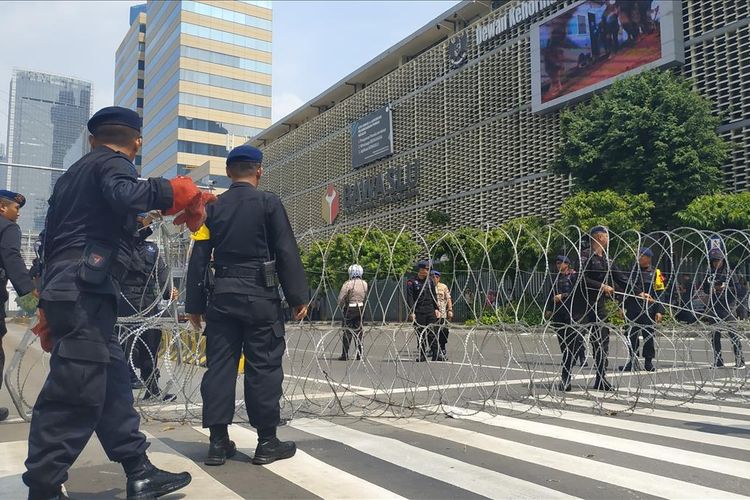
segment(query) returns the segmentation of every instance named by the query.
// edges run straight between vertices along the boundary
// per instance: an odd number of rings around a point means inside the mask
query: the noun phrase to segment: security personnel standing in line
[[[545,314],[550,320],[556,332],[562,355],[562,374],[560,390],[567,392],[571,390],[571,373],[574,360],[578,355],[579,351],[583,349],[583,337],[572,324],[577,323],[580,319],[579,315],[573,313],[573,292],[579,275],[571,266],[570,259],[564,255],[557,255],[556,260],[558,274],[552,286],[546,308]]]
[[[638,262],[632,271],[628,280],[629,290],[624,302],[626,318],[629,324],[628,330],[629,344],[629,360],[624,366],[618,367],[622,371],[628,372],[639,369],[637,355],[639,344],[639,336],[643,335],[643,356],[645,360],[644,369],[651,372],[656,371],[652,361],[655,357],[655,325],[662,320],[665,310],[662,304],[657,301],[659,294],[665,290],[664,280],[660,270],[652,266],[653,251],[649,248],[645,247],[639,250]]]
[[[441,282],[441,273],[434,269],[431,273],[436,289],[436,296],[438,305],[438,309],[440,313],[438,320],[437,333],[439,349],[437,353],[437,361],[448,361],[447,352],[447,342],[450,331],[448,325],[453,318],[453,302],[451,296],[450,290],[447,285]]]
[[[735,278],[729,271],[724,253],[718,248],[712,248],[709,253],[710,268],[703,284],[703,291],[710,297],[705,315],[705,322],[712,325],[719,325],[733,320],[732,309],[736,303],[737,285]],[[728,332],[732,344],[735,361],[735,368],[744,370],[745,364],[740,337],[731,327]],[[717,327],[713,333],[714,367],[719,368],[724,367],[721,344],[721,329]]]
[[[171,215],[188,209],[193,201],[200,202],[202,194],[189,178],[138,180],[133,161],[141,145],[141,119],[135,111],[119,107],[108,107],[97,112],[88,122],[92,150],[67,170],[56,183],[51,196],[42,251],[42,286],[37,333],[43,346],[51,347],[49,374],[34,406],[30,428],[28,454],[23,481],[29,487],[29,499],[66,498],[60,489],[68,476],[67,472],[95,431],[110,461],[120,462],[127,474],[127,498],[155,498],[180,489],[190,483],[191,477],[187,472],[176,474],[163,471],[151,464],[146,454],[146,436],[139,431],[139,417],[134,408],[128,372],[123,353],[114,330],[120,281],[125,275],[132,252],[132,239],[137,213],[157,209]]]
[[[607,228],[600,226],[595,226],[590,230],[591,244],[590,254],[582,256],[580,275],[574,296],[573,307],[574,313],[581,314],[582,319],[587,322],[590,328],[590,336],[595,363],[596,377],[593,389],[610,391],[615,389],[606,378],[607,359],[609,350],[609,328],[604,325],[607,320],[606,303],[607,299],[614,299],[616,285],[622,293],[625,288],[626,281],[620,269],[608,258],[607,253],[609,245],[609,234]]]
[[[158,244],[146,240],[153,232],[150,227],[151,217],[145,213],[137,215],[138,229],[133,237],[134,252],[126,275],[121,284],[121,293],[118,299],[118,316],[123,317],[132,316],[144,312],[149,316],[160,316],[160,311],[155,304],[159,296],[166,301],[177,296],[169,283],[169,269],[159,254]],[[141,379],[147,384],[143,399],[160,398],[166,401],[173,401],[176,397],[170,393],[162,396],[158,384],[159,372],[156,366],[158,352],[162,338],[162,329],[152,328],[144,331],[136,338],[131,334],[125,339],[126,347],[125,352],[131,375],[131,383],[135,375],[133,367],[140,368]]]
[[[287,301],[293,309],[294,320],[302,320],[307,314],[308,287],[297,244],[285,210],[278,196],[256,189],[263,173],[261,150],[244,144],[228,153],[226,172],[233,184],[208,209],[204,226],[193,235],[194,241],[186,278],[186,311],[193,326],[200,331],[204,312],[206,323],[206,368],[201,385],[203,404],[203,427],[210,429],[210,445],[205,465],[221,465],[236,452],[235,444],[229,439],[227,426],[232,423],[235,411],[235,385],[240,357],[245,354],[244,395],[250,424],[257,429],[259,437],[253,464],[265,464],[294,456],[296,443],[280,441],[275,434],[279,423],[283,380],[282,357],[285,351],[284,327],[277,281],[277,274]],[[207,290],[208,265],[213,253],[215,271],[212,290]]]
[[[342,354],[337,360],[346,362],[349,358],[349,352],[352,339],[356,342],[356,359],[361,360],[363,356],[363,314],[368,291],[368,284],[363,278],[363,267],[358,264],[353,264],[348,268],[349,279],[343,284],[338,297],[338,303],[343,312]]]
[[[423,260],[418,263],[418,272],[416,277],[407,281],[406,290],[406,295],[410,321],[414,324],[418,340],[418,354],[417,362],[426,362],[429,345],[431,361],[436,361],[438,348],[435,329],[439,312],[436,287],[434,281],[429,278],[430,262]]]
[[[20,252],[21,244],[21,231],[16,222],[20,213],[20,209],[25,205],[25,199],[23,195],[5,190],[0,190],[0,296],[2,300],[0,311],[0,389],[2,385],[2,379],[5,357],[1,341],[7,332],[5,321],[5,303],[8,299],[7,288],[7,283],[9,279],[21,300],[33,297],[32,293],[35,288]],[[0,408],[0,421],[7,419],[9,412],[7,408]]]

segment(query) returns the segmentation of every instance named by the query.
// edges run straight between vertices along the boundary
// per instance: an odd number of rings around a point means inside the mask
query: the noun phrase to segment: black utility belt
[[[46,265],[48,266],[54,263],[65,261],[81,261],[81,271],[78,276],[85,281],[95,284],[101,283],[105,274],[120,282],[125,279],[128,273],[128,268],[112,257],[112,254],[106,252],[106,247],[93,248],[88,247],[85,249],[78,248],[65,250],[54,256]],[[93,273],[87,271],[87,266],[89,271],[93,270]]]
[[[215,278],[259,278],[262,285],[268,288],[274,287],[278,285],[276,278],[276,265],[275,260],[272,260],[249,266],[233,266],[215,265]]]
[[[256,277],[259,275],[260,267],[256,267],[250,268],[230,267],[232,268],[224,267],[217,267],[215,270],[215,277],[220,278],[245,278]]]

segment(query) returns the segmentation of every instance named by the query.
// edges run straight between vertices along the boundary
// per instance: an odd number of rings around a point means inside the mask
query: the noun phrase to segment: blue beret
[[[652,250],[647,247],[643,247],[639,249],[639,255],[642,256],[646,256],[652,258],[653,258],[654,254]]]
[[[590,231],[590,235],[593,236],[598,233],[608,233],[608,229],[604,226],[599,225],[599,226],[592,227]]]
[[[230,151],[226,159],[227,167],[232,162],[240,162],[238,161],[246,162],[261,163],[263,155],[259,149],[248,145],[242,145],[237,147],[236,147]]]
[[[420,269],[425,268],[429,268],[430,266],[430,262],[427,260],[420,260],[417,265],[418,268]]]
[[[90,133],[94,135],[96,130],[99,126],[106,125],[123,125],[134,129],[140,132],[142,121],[137,112],[127,108],[116,106],[112,106],[103,108],[95,113],[89,120],[87,126]]]
[[[709,253],[709,259],[712,260],[721,260],[725,257],[724,256],[723,252],[719,249],[717,248],[713,248]]]
[[[19,207],[23,207],[25,205],[26,201],[25,197],[18,193],[7,190],[0,190],[0,197],[8,200],[17,202],[19,205]]]
[[[565,264],[570,264],[570,259],[566,256],[562,255],[558,255],[556,258],[556,262],[567,263]]]
[[[432,270],[431,273],[433,275],[439,277],[441,276],[441,274],[440,272],[436,270]]]

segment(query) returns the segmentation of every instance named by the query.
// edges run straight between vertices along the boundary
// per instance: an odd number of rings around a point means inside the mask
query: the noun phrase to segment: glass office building
[[[219,188],[226,183],[223,165],[228,150],[242,144],[271,124],[271,59],[272,13],[270,2],[249,1],[205,2],[187,0],[167,2],[149,1],[145,12],[137,16],[149,17],[143,39],[138,35],[138,45],[145,44],[142,77],[128,61],[135,61],[133,54],[137,48],[135,23],[130,29],[118,51],[117,59],[127,62],[118,71],[131,76],[118,76],[119,104],[126,106],[139,103],[140,88],[133,88],[132,81],[142,80],[143,127],[142,176],[172,176],[189,173],[205,182],[213,179]]]
[[[147,15],[146,11],[147,3],[130,7],[130,27],[117,50],[115,60],[115,70],[114,105],[136,110],[143,118],[144,92],[145,44]],[[139,153],[134,162],[137,170],[141,171],[142,157]]]
[[[10,86],[10,99],[7,147],[7,154],[9,163],[46,167],[63,168],[65,157],[81,135],[91,114],[92,83],[67,77],[23,70],[14,70]],[[22,193],[28,199],[19,220],[22,231],[36,233],[43,229],[51,187],[61,174],[42,170],[25,168],[3,168],[0,172],[0,184],[13,191]]]

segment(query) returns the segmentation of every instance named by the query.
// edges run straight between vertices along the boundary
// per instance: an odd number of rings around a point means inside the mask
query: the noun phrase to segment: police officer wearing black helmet
[[[258,443],[252,462],[260,465],[291,457],[296,451],[295,443],[280,441],[275,433],[279,424],[283,377],[282,358],[285,351],[284,327],[276,275],[297,321],[307,315],[308,287],[297,244],[285,210],[278,196],[257,189],[263,172],[261,150],[245,144],[234,149],[227,156],[226,173],[232,182],[228,190],[219,196],[218,201],[207,207],[206,223],[193,236],[194,241],[186,278],[186,311],[194,327],[200,331],[205,313],[206,356],[207,366],[201,385],[203,404],[203,427],[210,429],[210,444],[205,465],[221,465],[236,452],[235,444],[229,439],[228,430],[235,413],[235,385],[240,357],[245,354],[244,396],[250,424],[258,430]],[[213,254],[215,271],[213,285],[207,288],[209,262]]]
[[[145,435],[139,431],[139,417],[133,406],[133,397],[123,352],[114,330],[120,281],[125,275],[132,252],[132,239],[137,213],[155,209],[174,214],[202,201],[200,190],[187,178],[138,180],[133,161],[141,145],[141,119],[135,111],[119,107],[108,107],[97,112],[88,122],[92,150],[67,170],[55,184],[49,203],[42,253],[42,281],[38,324],[35,328],[43,348],[51,351],[48,376],[34,406],[30,428],[28,454],[23,481],[29,487],[29,499],[66,498],[60,488],[69,476],[67,472],[95,431],[109,459],[120,463],[127,476],[126,494],[129,499],[158,497],[185,487],[192,479],[187,472],[176,474],[163,471],[151,464],[146,454],[148,446]]]
[[[1,341],[7,332],[5,321],[5,303],[9,298],[6,290],[9,279],[20,298],[31,298],[35,288],[20,252],[21,244],[21,231],[17,223],[21,208],[25,205],[25,197],[21,194],[5,190],[0,190],[0,340],[0,389],[2,385],[2,378],[5,356]],[[0,408],[0,421],[7,419],[9,412],[7,408]]]

